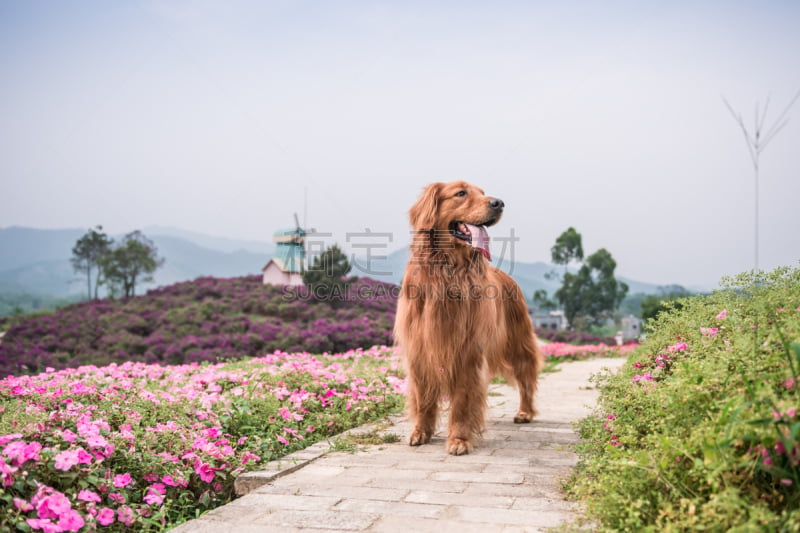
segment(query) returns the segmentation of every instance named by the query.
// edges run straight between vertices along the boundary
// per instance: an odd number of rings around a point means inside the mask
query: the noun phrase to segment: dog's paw
[[[426,432],[416,428],[412,433],[409,440],[409,445],[413,446],[417,446],[429,443],[432,436],[430,432]]]
[[[533,414],[528,413],[524,411],[519,411],[514,418],[514,423],[520,424],[525,423],[530,423],[533,418]]]
[[[447,438],[447,452],[452,455],[464,455],[470,453],[473,449],[472,443],[467,440],[459,438]]]

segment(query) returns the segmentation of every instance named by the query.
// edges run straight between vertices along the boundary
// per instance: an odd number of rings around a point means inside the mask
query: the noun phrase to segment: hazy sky
[[[713,284],[722,276],[754,267],[754,177],[743,136],[721,100],[724,95],[752,127],[756,105],[770,99],[768,126],[800,88],[800,1],[645,2],[211,1],[198,0],[86,1],[0,1],[0,227],[85,228],[101,223],[112,234],[160,224],[236,239],[269,240],[274,229],[291,225],[296,211],[303,217],[304,190],[308,190],[308,223],[345,246],[347,233],[370,231],[393,234],[390,251],[408,243],[407,210],[427,182],[468,179],[506,202],[506,213],[492,236],[517,235],[516,260],[548,262],[555,237],[572,225],[582,234],[587,254],[605,246],[618,262],[618,274],[652,283]],[[800,251],[800,101],[789,113],[790,121],[761,155],[760,266],[798,265]]]

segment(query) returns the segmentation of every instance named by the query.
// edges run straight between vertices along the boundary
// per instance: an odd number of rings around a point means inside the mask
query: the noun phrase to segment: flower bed
[[[641,348],[634,352],[619,374],[597,378],[601,391],[599,415],[582,420],[581,464],[569,484],[570,493],[585,503],[596,531],[800,531],[800,343],[800,269],[780,268],[771,273],[745,274],[724,281],[724,291],[685,300],[682,308],[659,315]]]
[[[550,343],[542,343],[540,346],[545,355],[550,359],[578,359],[596,356],[615,356],[626,355],[638,347],[638,343],[629,343],[621,346],[613,345],[610,346],[603,343],[597,344],[577,345],[560,342],[552,342]]]
[[[169,366],[130,362],[102,367],[88,366],[30,376],[7,377],[0,385],[0,531],[88,531],[159,530],[179,523],[232,499],[234,477],[239,473],[401,408],[404,382],[398,370],[398,358],[385,347],[316,356],[305,353],[289,354],[281,352],[236,363]]]

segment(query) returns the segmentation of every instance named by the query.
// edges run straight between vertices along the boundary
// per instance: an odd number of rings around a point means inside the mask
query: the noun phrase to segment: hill
[[[85,294],[85,280],[75,274],[70,263],[72,245],[87,231],[80,229],[46,230],[18,227],[0,228],[0,247],[4,252],[0,257],[0,316],[7,315],[17,306],[26,312],[50,307],[67,299],[81,299]],[[173,228],[150,227],[143,232],[154,241],[161,256],[166,259],[164,266],[155,272],[154,282],[136,288],[140,294],[146,289],[164,286],[205,276],[220,277],[231,277],[257,274],[270,258],[274,250],[272,242],[240,241],[209,236]],[[497,260],[496,265],[510,274],[519,284],[528,298],[536,291],[544,288],[551,296],[560,285],[559,280],[546,278],[546,274],[554,270],[561,271],[561,267],[542,262],[531,263],[502,261]],[[400,283],[408,258],[408,248],[402,248],[382,257],[373,257],[369,262],[362,257],[351,257],[353,265],[352,275],[363,276],[390,283]],[[618,277],[630,286],[629,294],[653,294],[659,292],[659,285]],[[111,236],[118,240],[123,236]]]
[[[85,279],[77,276],[70,263],[73,245],[87,231],[80,229],[50,230],[16,227],[0,228],[0,247],[4,252],[0,257],[0,293],[28,294],[40,299],[44,297],[59,298],[85,295]],[[189,280],[204,276],[231,277],[258,273],[270,257],[274,248],[272,244],[216,238],[169,228],[150,228],[145,233],[157,246],[159,255],[166,258],[165,266],[155,273],[155,282],[142,286],[142,290]],[[111,236],[120,241],[122,235]]]
[[[560,279],[547,279],[546,274],[554,271],[561,274],[563,267],[543,262],[528,263],[516,261],[512,262],[505,260],[494,263],[497,267],[511,275],[520,286],[526,296],[530,298],[536,290],[545,289],[551,296],[561,286]],[[375,259],[367,263],[362,261],[361,268],[355,264],[351,274],[368,276],[374,279],[392,283],[400,283],[409,255],[409,248],[402,248],[382,258]],[[619,276],[618,280],[623,281],[629,285],[629,294],[641,293],[648,294],[657,294],[661,287],[660,285],[633,280],[629,278]],[[571,268],[571,272],[577,271]]]
[[[146,295],[124,300],[98,300],[69,305],[55,312],[14,320],[0,343],[0,375],[43,372],[48,368],[59,369],[89,364],[123,363],[127,361],[167,364],[230,360],[280,350],[290,352],[340,352],[355,348],[391,344],[391,332],[394,320],[396,295],[390,285],[366,279],[357,281],[345,297],[333,301],[316,299],[302,288],[267,286],[262,284],[260,275],[225,279],[206,277],[149,291]]]

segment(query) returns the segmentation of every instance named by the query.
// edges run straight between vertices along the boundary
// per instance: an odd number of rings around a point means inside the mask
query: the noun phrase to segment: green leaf
[[[791,344],[792,350],[794,351],[796,362],[797,360],[798,367],[800,367],[800,342],[794,341]]]

